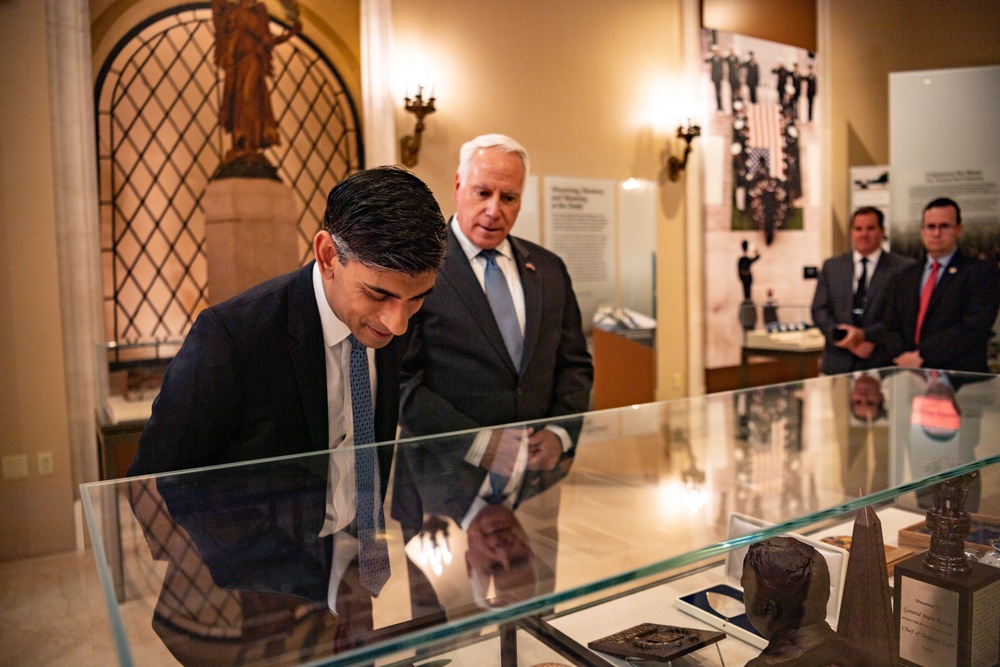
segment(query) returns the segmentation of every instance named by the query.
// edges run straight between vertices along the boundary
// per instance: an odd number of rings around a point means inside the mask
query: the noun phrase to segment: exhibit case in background
[[[881,516],[888,559],[901,534],[919,524],[934,483],[978,470],[967,506],[988,524],[1000,511],[1000,376],[887,369],[581,414],[558,420],[381,444],[397,451],[384,505],[390,576],[376,598],[361,583],[353,523],[331,536],[321,536],[328,505],[328,481],[354,469],[352,449],[82,485],[82,495],[106,602],[114,652],[107,664],[399,665],[480,664],[627,664],[622,658],[588,649],[587,644],[644,623],[712,631],[713,625],[680,610],[678,598],[726,579],[726,553],[773,535],[791,532],[816,540],[849,536],[857,510],[873,505]],[[534,470],[534,457],[514,437],[502,478],[475,464],[477,448],[518,435],[522,427],[560,429],[574,445],[549,469]],[[691,664],[742,664],[760,652],[753,644],[729,636],[690,655]],[[353,493],[334,502],[334,512],[354,517]],[[731,533],[734,516],[750,528]]]

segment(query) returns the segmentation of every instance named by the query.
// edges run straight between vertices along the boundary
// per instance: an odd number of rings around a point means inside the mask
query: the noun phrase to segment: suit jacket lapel
[[[448,251],[445,262],[441,270],[441,275],[454,289],[470,312],[472,318],[481,329],[485,337],[501,357],[506,360],[508,366],[512,371],[516,372],[483,288],[480,284],[462,247],[449,225],[448,238]]]
[[[524,294],[525,304],[525,327],[524,344],[522,360],[522,370],[531,357],[540,335],[541,319],[541,314],[543,307],[543,299],[542,280],[531,260],[530,251],[526,245],[513,237],[508,237],[511,242]]]
[[[891,270],[889,266],[890,260],[887,252],[883,252],[870,278],[868,288],[868,302],[872,303],[881,293],[884,288],[883,284],[887,276]]]
[[[958,275],[964,268],[965,259],[960,250],[956,250],[948,266],[942,268],[940,277],[930,299],[925,317],[933,312],[941,301],[947,298],[952,286],[958,279]]]
[[[288,288],[288,352],[297,379],[304,412],[314,451],[329,448],[328,407],[326,393],[326,363],[321,325],[312,282],[313,261],[300,270]]]

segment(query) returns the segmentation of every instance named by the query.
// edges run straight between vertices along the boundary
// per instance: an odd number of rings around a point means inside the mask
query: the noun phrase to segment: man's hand
[[[850,350],[854,355],[860,358],[867,359],[872,355],[875,345],[871,342],[866,340],[861,342]]]
[[[559,461],[563,452],[561,439],[552,431],[544,428],[539,430],[528,429],[528,456],[526,468],[533,471],[548,470],[555,468]]]
[[[481,465],[493,472],[508,478],[512,476],[516,460],[522,443],[530,434],[530,430],[523,428],[506,428],[493,431],[490,441],[481,461]]]
[[[914,350],[912,351],[906,352],[898,356],[893,360],[895,364],[901,367],[914,368],[920,368],[923,364],[923,360],[918,350]]]
[[[846,349],[856,356],[865,359],[869,358],[873,352],[875,347],[874,343],[866,340],[863,329],[849,324],[840,324],[836,328],[847,332],[844,338],[834,343],[835,346]]]
[[[838,347],[850,350],[865,340],[864,334],[863,330],[855,326],[847,324],[839,324],[836,328],[847,332],[845,336],[840,340],[833,344]]]

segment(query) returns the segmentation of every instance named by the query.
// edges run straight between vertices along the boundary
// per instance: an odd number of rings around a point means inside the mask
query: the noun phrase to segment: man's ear
[[[778,604],[773,600],[767,600],[764,605],[763,612],[765,616],[769,619],[774,620],[779,617],[780,610]]]
[[[453,201],[458,201],[458,197],[461,184],[461,179],[460,175],[457,171],[454,178],[453,197]]]
[[[322,276],[327,279],[332,279],[338,265],[339,258],[331,236],[328,232],[321,230],[316,235],[313,242],[314,256]]]

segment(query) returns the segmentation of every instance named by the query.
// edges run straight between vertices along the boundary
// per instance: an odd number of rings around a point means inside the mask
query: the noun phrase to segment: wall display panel
[[[971,68],[892,73],[889,78],[890,110],[890,156],[893,173],[891,186],[893,218],[897,229],[892,244],[894,250],[913,256],[921,255],[920,230],[923,206],[936,197],[950,197],[961,205],[963,228],[960,246],[971,254],[996,261],[1000,260],[1000,135],[996,132],[997,111],[1000,107],[1000,67]]]
[[[890,243],[894,251],[919,258],[924,255],[920,232],[923,207],[936,197],[951,197],[961,206],[963,231],[958,245],[966,254],[1000,264],[1000,135],[996,130],[997,111],[1000,107],[1000,66],[891,73],[889,79],[890,111],[890,158],[893,176],[890,188],[895,233]],[[994,342],[991,354],[992,369],[1000,368],[1000,348]],[[999,318],[994,327],[994,333],[1000,332]]]
[[[820,257],[819,166],[822,162],[821,134],[824,121],[817,95],[817,54],[798,48],[732,33],[704,29],[702,36],[703,53],[701,106],[704,110],[703,139],[705,174],[705,366],[709,369],[734,366],[739,363],[742,331],[739,318],[743,295],[737,271],[744,240],[749,244],[748,257],[760,256],[750,267],[753,280],[750,299],[760,306],[771,296],[779,304],[810,304],[816,283],[803,277],[803,267],[819,265]]]
[[[615,303],[615,283],[618,272],[615,237],[617,227],[615,182],[609,180],[548,176],[543,179],[544,223],[545,246],[562,258],[572,279],[574,289],[580,308],[585,331],[589,331],[594,314],[599,306]]]

